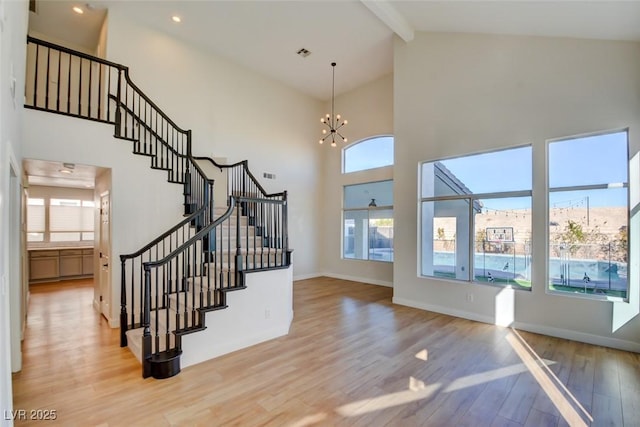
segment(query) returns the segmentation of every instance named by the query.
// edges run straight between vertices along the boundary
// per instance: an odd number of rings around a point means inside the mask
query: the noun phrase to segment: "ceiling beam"
[[[391,3],[386,0],[359,0],[386,25],[396,34],[406,42],[410,42],[414,37],[414,29],[405,17],[393,7]]]

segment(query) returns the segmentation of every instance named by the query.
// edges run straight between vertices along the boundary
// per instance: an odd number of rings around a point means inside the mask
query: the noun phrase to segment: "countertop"
[[[49,251],[72,250],[84,250],[89,249],[93,250],[95,248],[92,246],[57,246],[35,247],[29,247],[28,245],[27,250],[28,252],[39,251]]]

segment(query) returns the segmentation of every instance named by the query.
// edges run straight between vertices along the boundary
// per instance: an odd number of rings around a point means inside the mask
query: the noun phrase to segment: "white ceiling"
[[[392,72],[393,63],[392,42],[394,31],[407,41],[415,31],[436,31],[517,34],[640,41],[640,1],[484,1],[429,1],[349,0],[327,1],[309,0],[287,1],[216,1],[108,1],[88,0],[98,10],[105,7],[122,9],[134,20],[194,44],[284,83],[302,92],[323,100],[329,99],[331,92],[331,62],[336,61],[336,94],[342,93]],[[71,6],[84,3],[65,0],[40,0],[51,4],[46,8],[41,6],[41,20],[38,24],[40,33],[56,32],[57,37],[78,43],[75,37],[87,38],[77,19],[91,15],[74,16]],[[306,59],[296,56],[296,50],[304,47],[312,52]],[[170,18],[175,14],[181,15],[182,24],[173,23]]]
[[[37,185],[63,187],[84,188],[94,188],[95,177],[99,171],[104,169],[93,166],[38,160],[26,159],[23,163],[24,170],[28,177],[28,181],[30,185]],[[59,171],[67,170],[72,173],[64,173]]]
[[[81,2],[77,2],[53,0],[36,0],[36,13],[29,13],[29,30],[46,35],[57,41],[66,42],[67,47],[89,51],[94,51],[99,39],[100,30],[106,14],[106,9],[102,8],[91,9]],[[81,6],[84,13],[80,15],[72,11],[73,6]]]

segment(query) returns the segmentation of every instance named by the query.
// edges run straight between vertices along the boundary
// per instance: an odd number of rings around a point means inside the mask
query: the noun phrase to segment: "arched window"
[[[394,136],[378,136],[357,142],[347,147],[343,151],[343,173],[348,173],[393,165],[394,161]]]

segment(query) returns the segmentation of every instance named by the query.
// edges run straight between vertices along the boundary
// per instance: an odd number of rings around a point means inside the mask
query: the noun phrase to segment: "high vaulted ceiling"
[[[432,31],[513,34],[640,41],[640,1],[483,1],[420,1],[358,0],[321,1],[315,0],[281,1],[264,0],[260,1],[107,1],[89,0],[90,10],[81,16],[75,16],[71,9],[75,5],[84,5],[84,1],[39,0],[49,5],[40,9],[41,16],[34,22],[39,32],[51,35],[78,44],[89,38],[77,21],[106,9],[121,9],[133,20],[167,33],[271,77],[318,99],[327,100],[331,94],[331,62],[336,61],[336,94],[342,93],[392,72],[393,65],[392,44],[394,33],[406,41],[413,37],[415,31]],[[295,54],[302,47],[312,53],[305,59]],[[172,22],[171,15],[179,15],[183,21],[178,24]],[[74,28],[74,35],[69,35],[68,28]]]

